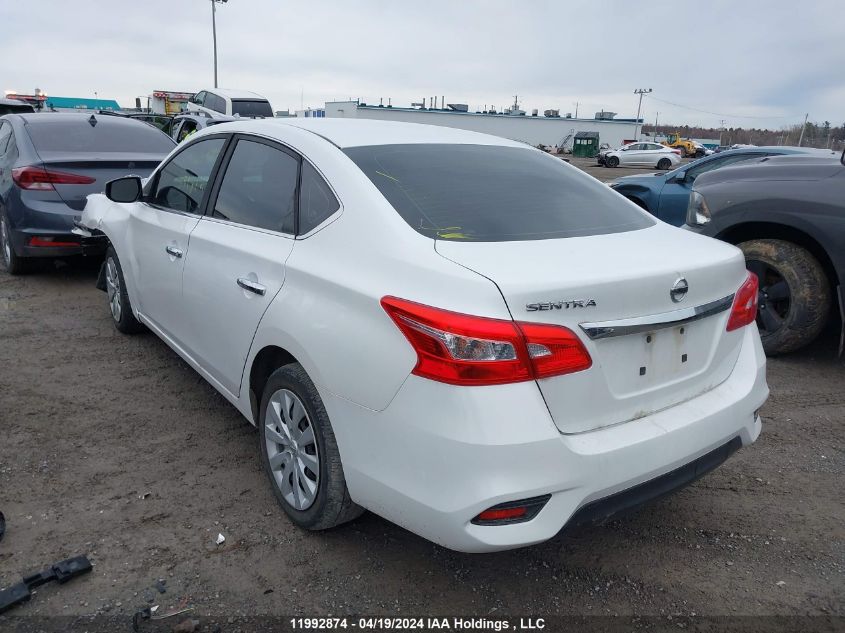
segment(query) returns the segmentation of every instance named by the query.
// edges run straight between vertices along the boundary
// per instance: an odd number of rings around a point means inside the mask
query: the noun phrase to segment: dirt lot
[[[771,393],[761,439],[698,483],[629,517],[526,549],[490,555],[465,555],[447,551],[370,514],[340,529],[312,535],[293,528],[277,507],[259,466],[256,430],[154,335],[124,336],[114,331],[92,267],[73,264],[14,279],[0,271],[0,505],[9,527],[0,547],[0,587],[17,582],[22,574],[71,555],[87,552],[95,567],[90,576],[40,590],[31,603],[15,609],[17,616],[130,615],[153,601],[163,612],[181,603],[194,605],[206,630],[230,630],[240,616],[334,614],[534,616],[617,614],[670,618],[733,615],[824,616],[801,622],[801,630],[833,630],[845,622],[829,616],[845,616],[845,509],[843,505],[845,414],[845,365],[834,357],[834,332],[807,352],[770,361]],[[779,619],[761,626],[763,631],[792,627]],[[151,588],[157,578],[166,580],[166,594]],[[224,546],[213,544],[218,532],[226,536]]]

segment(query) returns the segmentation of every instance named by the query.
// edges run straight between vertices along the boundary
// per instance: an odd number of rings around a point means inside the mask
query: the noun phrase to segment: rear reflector
[[[552,496],[547,494],[543,496],[495,505],[477,515],[471,522],[477,525],[501,525],[525,522],[534,518]]]
[[[51,236],[34,236],[29,239],[28,244],[29,246],[38,247],[76,247],[80,246],[80,242],[66,241],[61,241]]]
[[[406,337],[417,353],[418,361],[413,371],[415,375],[454,385],[475,386],[513,383],[570,373],[589,368],[593,362],[582,342],[571,330],[559,326],[527,323],[473,316],[439,309],[406,300],[388,296],[381,300],[382,306]]]
[[[86,176],[63,172],[48,170],[42,167],[30,166],[12,169],[12,176],[13,180],[21,189],[30,190],[53,190],[55,184],[92,184],[96,182],[96,179]]]
[[[726,327],[727,331],[732,331],[750,324],[755,321],[758,308],[758,295],[759,281],[757,277],[754,273],[749,272],[745,281],[736,293],[734,299],[729,319]]]

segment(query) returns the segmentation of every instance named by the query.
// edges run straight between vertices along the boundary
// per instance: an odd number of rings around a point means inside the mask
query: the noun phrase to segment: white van
[[[215,88],[200,91],[189,100],[187,108],[188,112],[204,112],[213,118],[218,114],[251,118],[270,118],[274,116],[272,108],[268,100],[260,95],[247,91]]]

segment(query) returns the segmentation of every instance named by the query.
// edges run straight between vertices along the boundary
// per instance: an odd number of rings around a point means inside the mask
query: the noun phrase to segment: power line
[[[704,110],[657,98],[651,95],[646,95],[652,99],[664,103],[685,109],[716,116],[731,118],[762,119],[787,119],[796,118],[796,115],[774,116],[734,115],[730,114],[720,113]]]

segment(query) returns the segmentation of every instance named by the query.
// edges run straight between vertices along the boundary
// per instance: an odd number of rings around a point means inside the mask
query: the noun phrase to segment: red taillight
[[[384,297],[380,303],[417,352],[418,360],[412,373],[434,380],[456,385],[474,386],[512,383],[554,376],[582,370],[591,366],[590,356],[578,337],[565,327],[527,323],[473,316],[439,309],[394,297]]]
[[[13,180],[20,188],[28,190],[53,190],[55,184],[92,184],[96,182],[96,179],[86,176],[58,171],[48,170],[42,167],[28,166],[11,170]]]
[[[29,239],[28,245],[35,247],[75,247],[80,246],[80,242],[62,241],[57,241],[53,236],[34,236]]]
[[[759,281],[756,275],[750,272],[745,281],[736,293],[734,299],[729,319],[727,325],[727,331],[732,331],[750,324],[755,321],[758,307],[758,293]]]

